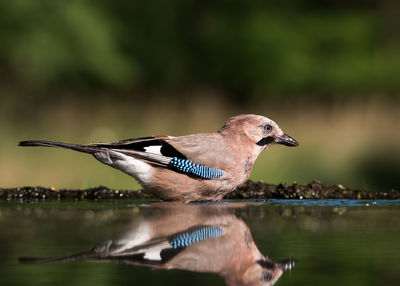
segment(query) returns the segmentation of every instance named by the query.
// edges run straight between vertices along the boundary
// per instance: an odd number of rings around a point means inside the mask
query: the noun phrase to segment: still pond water
[[[270,285],[275,282],[279,285],[400,285],[400,201],[360,201],[338,200],[299,201],[271,200],[263,202],[229,202],[200,204],[112,202],[38,203],[0,203],[0,285],[162,285]],[[54,259],[37,261],[30,258],[59,257]]]

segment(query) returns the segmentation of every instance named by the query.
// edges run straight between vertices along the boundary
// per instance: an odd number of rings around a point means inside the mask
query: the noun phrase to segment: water
[[[44,203],[32,204],[0,203],[0,285],[148,285],[226,285],[243,285],[244,281],[266,285],[277,280],[276,285],[399,285],[400,273],[400,201],[300,200],[271,200],[264,202],[230,202],[186,205],[174,203],[158,203],[138,204],[127,202],[90,203],[86,202],[68,203]],[[18,259],[22,257],[60,257],[80,252],[81,254],[66,261],[41,264],[20,263]]]

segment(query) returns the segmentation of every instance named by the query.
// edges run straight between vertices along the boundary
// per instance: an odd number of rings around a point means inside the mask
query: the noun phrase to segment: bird
[[[148,267],[159,270],[178,269],[204,273],[216,273],[224,279],[227,285],[233,286],[238,285],[273,285],[281,276],[285,272],[293,268],[298,260],[291,258],[280,261],[274,261],[260,252],[254,241],[250,230],[243,220],[238,218],[235,214],[235,210],[246,207],[250,203],[186,204],[178,202],[162,202],[139,207],[139,215],[134,215],[127,230],[119,236],[106,240],[89,250],[64,256],[39,258],[29,257],[20,257],[18,261],[28,264],[64,262],[82,260],[93,262],[108,262],[136,266]]]
[[[252,114],[243,114],[229,118],[217,132],[196,134],[180,136],[161,136],[157,135],[123,140],[109,143],[93,143],[85,145],[39,140],[20,141],[18,146],[34,146],[59,147],[91,154],[100,162],[122,171],[133,177],[140,183],[144,190],[165,201],[181,201],[187,203],[197,201],[218,201],[244,183],[248,178],[255,162],[260,153],[274,144],[280,144],[288,146],[298,146],[299,144],[295,139],[284,133],[274,121],[264,116]]]

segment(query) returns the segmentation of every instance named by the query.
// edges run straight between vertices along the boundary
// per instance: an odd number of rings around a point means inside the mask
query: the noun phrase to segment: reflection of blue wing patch
[[[194,243],[202,241],[207,239],[214,238],[221,236],[225,234],[225,230],[223,228],[212,226],[204,226],[193,230],[187,231],[179,233],[173,236],[169,239],[169,243],[174,249],[187,247]]]
[[[176,157],[173,157],[169,163],[169,164],[174,167],[179,171],[190,174],[193,174],[200,177],[207,179],[214,179],[222,177],[225,173],[224,171],[218,169],[212,168],[207,167],[199,164],[194,163],[186,159],[180,159]]]

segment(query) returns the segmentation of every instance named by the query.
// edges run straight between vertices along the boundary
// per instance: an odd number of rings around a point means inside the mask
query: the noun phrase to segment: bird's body
[[[218,132],[188,135],[175,137],[171,136],[156,136],[137,138],[110,143],[98,143],[83,145],[37,140],[19,142],[21,146],[42,146],[61,147],[91,154],[101,162],[124,172],[137,179],[144,189],[165,200],[177,200],[186,202],[195,201],[216,201],[222,199],[224,195],[232,191],[246,181],[250,174],[253,164],[260,153],[274,143],[279,143],[289,146],[297,146],[298,144],[294,139],[283,133],[276,123],[269,119],[258,115],[247,114],[230,118]]]

